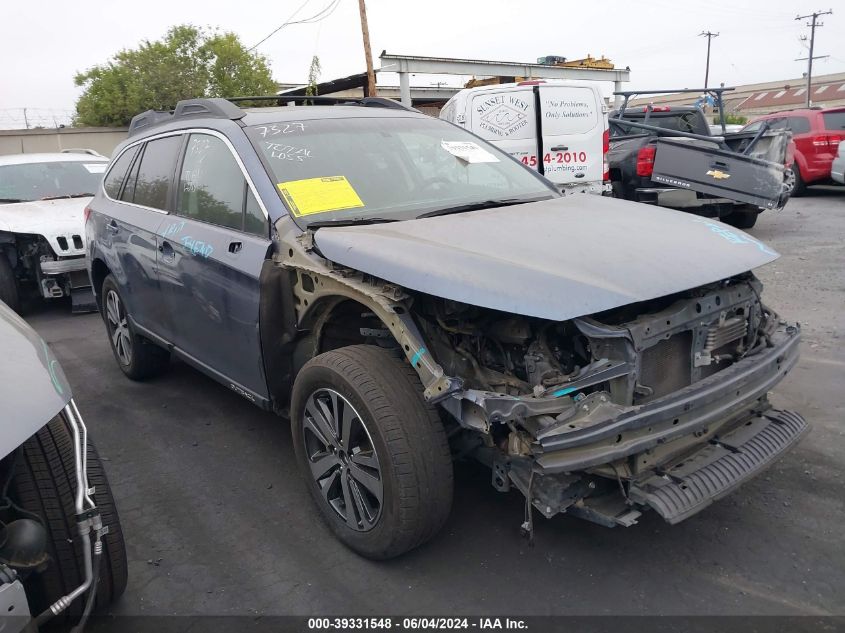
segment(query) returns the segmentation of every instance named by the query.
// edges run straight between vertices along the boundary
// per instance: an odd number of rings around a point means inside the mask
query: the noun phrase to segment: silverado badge
[[[711,176],[715,179],[718,180],[730,178],[730,174],[729,174],[718,169],[712,169],[708,171],[707,170],[706,175]]]

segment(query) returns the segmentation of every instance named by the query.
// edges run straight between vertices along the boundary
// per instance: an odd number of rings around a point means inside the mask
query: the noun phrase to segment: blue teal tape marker
[[[426,349],[422,346],[414,355],[411,360],[412,367],[413,366],[415,366],[418,360],[426,353]]]
[[[554,397],[560,397],[576,391],[576,387],[571,387],[567,388],[560,389],[550,394]]]

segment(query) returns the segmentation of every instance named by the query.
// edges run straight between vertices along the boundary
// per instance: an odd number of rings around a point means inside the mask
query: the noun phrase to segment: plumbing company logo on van
[[[479,127],[484,130],[499,136],[505,137],[528,125],[529,121],[528,114],[531,105],[526,101],[514,95],[497,95],[484,100],[475,110],[481,115]]]

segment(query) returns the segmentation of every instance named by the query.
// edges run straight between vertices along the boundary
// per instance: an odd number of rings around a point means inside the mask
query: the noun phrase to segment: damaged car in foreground
[[[380,99],[336,101],[308,98],[317,105],[244,109],[227,100],[182,101],[173,113],[148,112],[136,117],[92,204],[87,227],[91,276],[117,363],[128,377],[141,380],[162,372],[173,353],[259,406],[290,417],[297,460],[323,518],[341,540],[363,556],[388,559],[429,540],[447,519],[452,495],[452,459],[473,457],[488,465],[497,490],[518,489],[526,498],[525,532],[532,534],[534,509],[547,517],[565,513],[609,526],[630,526],[649,507],[672,524],[689,517],[760,472],[795,444],[808,428],[800,414],[773,409],[766,395],[798,362],[799,328],[783,320],[761,300],[762,286],[751,271],[778,257],[768,246],[722,222],[596,195],[561,198],[549,183],[502,152],[460,128]]]

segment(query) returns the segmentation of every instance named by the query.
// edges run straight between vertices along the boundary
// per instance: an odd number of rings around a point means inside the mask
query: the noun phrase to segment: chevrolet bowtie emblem
[[[717,169],[706,171],[706,175],[711,176],[715,179],[719,180],[724,179],[730,178],[730,174],[729,174]]]

